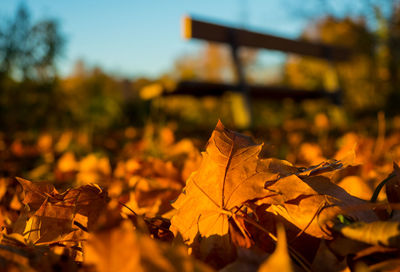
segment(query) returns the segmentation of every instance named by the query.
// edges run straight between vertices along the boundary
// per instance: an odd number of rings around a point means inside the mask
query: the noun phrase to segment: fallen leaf
[[[308,163],[308,165],[318,164],[322,161],[327,160],[323,157],[321,147],[316,144],[308,143],[304,143],[300,145],[299,157],[301,158]]]
[[[143,234],[134,229],[134,227],[130,221],[124,220],[121,225],[115,228],[94,233],[90,235],[84,245],[84,266],[94,266],[98,272],[118,271],[122,272],[127,271],[164,271],[168,272],[183,271],[213,271],[209,267],[199,262],[187,254],[185,247],[182,245],[172,246],[168,244],[158,242]]]
[[[145,271],[140,265],[140,253],[137,248],[138,244],[137,238],[133,231],[133,225],[127,222],[117,229],[101,233],[93,234],[89,236],[87,241],[84,245],[84,264],[95,266],[97,271],[101,272],[116,271],[124,272],[125,271]]]
[[[384,246],[400,248],[400,222],[384,221],[377,221],[368,223],[364,222],[356,222],[348,225],[340,224],[333,225],[333,229],[348,238],[358,241],[373,245],[382,245]]]
[[[14,233],[8,235],[3,233],[0,235],[0,267],[1,271],[37,271],[50,272],[55,270],[68,271],[78,271],[78,264],[73,262],[73,259],[66,255],[61,256],[56,254],[47,246],[35,246],[28,242],[22,235]]]
[[[46,243],[54,241],[61,241],[63,237],[75,231],[82,229],[87,230],[91,228],[108,201],[107,192],[103,190],[97,185],[87,185],[74,189],[68,190],[61,194],[56,191],[52,185],[48,184],[38,183],[18,178],[25,192],[24,204],[28,205],[29,209],[22,212],[14,227],[14,231],[19,231],[25,238],[34,243]]]
[[[233,217],[235,210],[245,202],[265,195],[264,182],[274,173],[261,171],[262,162],[257,158],[262,146],[253,142],[250,137],[228,130],[219,121],[207,145],[206,151],[202,155],[202,160],[198,169],[190,176],[182,193],[172,206],[178,211],[171,219],[172,229],[179,231],[188,244],[192,244],[197,236],[205,237],[218,236],[222,237],[228,234],[229,228],[229,219]],[[217,242],[225,243],[225,240]]]
[[[77,161],[76,160],[74,153],[70,152],[67,152],[61,156],[57,163],[57,169],[58,169],[62,172],[66,172],[75,171],[77,170],[79,166]]]
[[[338,185],[350,194],[361,199],[368,200],[370,199],[373,193],[372,189],[370,188],[364,180],[357,176],[348,176],[341,180],[338,184]]]
[[[323,240],[322,240],[317,251],[317,253],[312,263],[311,271],[324,271],[328,272],[335,271],[345,271],[346,266],[347,266],[344,259],[342,258],[338,258],[338,255],[335,255],[332,251],[327,245],[327,241]]]
[[[103,185],[107,183],[111,174],[111,168],[109,160],[107,157],[98,157],[94,154],[90,154],[85,157],[79,162],[79,168],[78,166],[79,171],[76,178],[77,185],[83,185],[93,183],[103,184]]]
[[[278,224],[277,229],[277,239],[278,239],[275,251],[262,263],[258,270],[259,272],[278,271],[285,272],[289,272],[294,271],[288,251],[286,238],[285,231],[283,225]]]
[[[398,271],[400,270],[400,260],[398,259],[389,259],[391,260],[384,261],[373,265],[368,267],[368,271],[373,272],[389,271],[393,272]]]
[[[23,204],[27,204],[30,208],[30,209],[34,211],[38,210],[45,200],[49,197],[55,197],[59,194],[52,184],[41,182],[32,183],[31,181],[22,178],[16,177],[17,181],[21,184],[25,193],[25,198],[24,196]]]
[[[302,173],[284,177],[277,180],[268,181],[266,184],[266,190],[270,193],[264,198],[256,201],[256,205],[267,204],[271,204],[266,211],[281,215],[287,220],[295,225],[304,232],[318,238],[324,237],[330,239],[331,235],[325,225],[338,214],[347,214],[356,220],[373,221],[378,219],[373,211],[358,208],[366,205],[366,202],[350,195],[344,190],[332,182],[324,175],[331,171],[335,171],[340,168],[340,163],[336,163],[309,169]],[[318,173],[323,175],[315,174]]]

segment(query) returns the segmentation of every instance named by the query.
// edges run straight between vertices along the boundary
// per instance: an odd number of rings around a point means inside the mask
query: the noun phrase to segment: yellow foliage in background
[[[344,91],[344,103],[351,110],[364,110],[370,108],[380,108],[384,107],[390,91],[387,87],[387,69],[382,62],[379,61],[380,56],[376,54],[376,49],[377,45],[373,34],[367,28],[365,21],[350,18],[338,19],[331,17],[326,17],[314,22],[313,21],[303,34],[303,39],[328,44],[349,47],[352,51],[352,55],[350,61],[339,63],[331,63],[324,61],[303,57],[289,57],[285,67],[285,79],[289,85],[305,88],[315,88],[328,87],[328,89],[333,89],[331,75],[333,70],[337,70],[339,77],[339,82]]]

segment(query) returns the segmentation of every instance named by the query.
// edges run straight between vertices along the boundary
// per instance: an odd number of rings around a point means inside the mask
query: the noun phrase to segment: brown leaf
[[[78,267],[77,263],[73,262],[73,259],[66,255],[61,256],[54,253],[49,247],[37,246],[33,245],[25,240],[22,235],[14,233],[9,235],[2,233],[0,236],[0,271],[37,271],[50,272],[55,270],[64,271],[78,271]]]
[[[34,243],[46,243],[54,241],[59,241],[65,236],[81,228],[85,230],[90,229],[107,203],[107,192],[96,185],[86,185],[75,189],[71,189],[61,194],[56,191],[52,185],[32,182],[27,180],[17,179],[22,185],[25,192],[25,196],[24,203],[31,207],[30,211],[23,211],[14,227],[14,231],[19,231],[25,238]]]
[[[95,184],[88,184],[68,191],[63,200],[74,209],[74,222],[77,222],[83,226],[90,230],[96,221],[100,214],[104,209],[108,201],[107,191],[104,190]]]
[[[61,240],[63,236],[74,231],[73,224],[73,209],[62,205],[58,205],[50,202],[46,200],[42,205],[38,211],[32,216],[29,219],[26,223],[23,235],[26,239],[35,243],[40,243]]]
[[[231,219],[230,218],[229,230],[230,236],[235,245],[237,245],[244,248],[250,248],[254,243],[252,239],[250,234],[247,229],[243,227],[245,224],[244,220],[241,218],[236,218],[235,220]]]
[[[332,251],[331,247],[328,247],[327,242],[326,240],[322,240],[319,247],[317,251],[317,253],[312,263],[311,271],[324,271],[328,272],[339,271],[345,271],[346,266],[347,266],[344,258],[338,258],[338,254],[335,255]],[[342,246],[346,246],[345,244]],[[337,240],[332,240],[335,241]]]
[[[395,248],[391,248],[380,246],[372,246],[365,249],[359,251],[355,254],[348,258],[349,268],[356,267],[358,263],[362,262],[368,265],[369,271],[398,271],[400,267],[400,250]]]
[[[29,205],[29,206],[32,210],[38,210],[45,200],[50,197],[54,197],[58,195],[57,191],[52,184],[41,182],[32,183],[31,181],[22,178],[16,177],[17,181],[21,184],[25,193],[25,197],[24,198],[23,203]]]
[[[400,203],[400,169],[398,165],[394,162],[393,163],[393,169],[394,177],[389,180],[386,184],[386,193],[389,203]]]

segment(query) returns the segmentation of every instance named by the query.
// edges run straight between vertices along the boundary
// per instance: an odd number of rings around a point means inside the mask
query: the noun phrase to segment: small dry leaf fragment
[[[373,193],[372,189],[371,189],[365,181],[358,176],[347,176],[338,183],[339,186],[345,190],[350,194],[361,199],[368,200],[370,199]]]
[[[278,240],[277,245],[275,250],[261,265],[258,270],[260,272],[276,271],[285,272],[289,272],[294,271],[288,251],[286,238],[285,231],[283,225],[278,224],[277,229],[277,236]]]
[[[388,271],[392,272],[399,271],[400,269],[400,259],[391,259],[369,266],[367,269],[372,272]]]
[[[284,160],[280,160],[275,158],[269,158],[263,160],[265,167],[267,167],[269,171],[272,171],[273,173],[277,173],[282,177],[287,176],[298,173],[299,169],[291,164],[290,162]]]
[[[329,161],[324,161],[320,163],[317,165],[315,165],[303,170],[299,173],[298,174],[299,177],[303,177],[319,175],[328,173],[329,177],[333,175],[335,171],[335,170],[339,170],[343,168],[344,165],[343,162],[336,160],[327,160]]]
[[[364,249],[358,251],[348,257],[347,260],[348,263],[351,268],[360,263],[364,263],[368,267],[367,271],[399,271],[400,265],[400,249],[381,246],[369,246]],[[353,269],[358,272],[357,268]]]
[[[349,225],[337,224],[333,226],[334,230],[341,233],[345,237],[358,241],[373,245],[381,245],[391,247],[400,248],[400,222],[384,221],[376,221],[368,223],[364,222],[356,222]]]

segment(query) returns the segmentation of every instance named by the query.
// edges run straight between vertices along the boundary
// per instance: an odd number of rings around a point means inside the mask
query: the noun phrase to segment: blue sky
[[[263,31],[273,34],[294,38],[298,36],[308,23],[308,19],[303,16],[293,16],[296,6],[300,1],[292,0],[185,0],[69,0],[0,0],[0,17],[11,17],[20,3],[25,3],[28,7],[34,20],[42,18],[55,18],[60,22],[62,31],[67,39],[67,43],[65,55],[58,65],[63,75],[69,73],[77,59],[82,59],[90,65],[99,65],[108,71],[128,76],[139,76],[143,75],[155,77],[169,70],[173,65],[175,59],[187,53],[199,51],[202,43],[198,41],[186,41],[181,38],[181,19],[184,14],[188,14],[202,18]],[[282,55],[271,53],[264,58],[272,64],[282,60]]]

